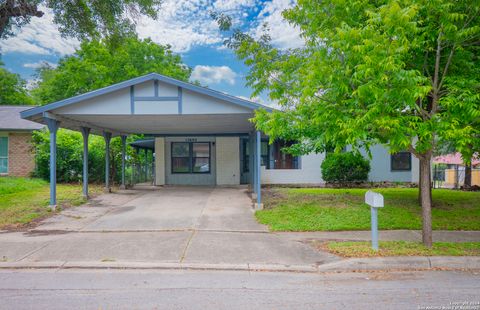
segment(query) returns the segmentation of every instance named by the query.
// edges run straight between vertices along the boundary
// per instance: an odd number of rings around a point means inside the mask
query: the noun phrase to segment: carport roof
[[[235,104],[247,108],[254,110],[262,108],[268,111],[272,111],[272,108],[257,103],[252,101],[233,96],[204,87],[199,86],[156,73],[152,73],[135,78],[96,90],[83,94],[42,106],[26,110],[21,112],[21,117],[25,119],[34,119],[42,116],[43,113],[52,111],[52,110],[70,105],[82,101],[103,95],[141,83],[155,80],[183,88],[191,91]]]

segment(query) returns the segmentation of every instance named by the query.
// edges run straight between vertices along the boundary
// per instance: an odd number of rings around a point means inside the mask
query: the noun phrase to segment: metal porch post
[[[121,189],[125,189],[126,188],[125,181],[125,175],[126,157],[126,144],[127,136],[123,135],[121,136],[122,146],[122,162],[121,181]]]
[[[83,138],[83,195],[85,199],[88,199],[88,141],[90,130],[90,128],[86,127],[81,127],[81,131]]]
[[[260,131],[256,131],[256,178],[255,176],[256,185],[255,183],[256,188],[257,200],[256,209],[262,209],[261,194],[261,135]]]
[[[50,208],[55,211],[56,205],[56,159],[57,143],[56,141],[58,128],[59,126],[59,121],[49,118],[45,118],[50,134]]]
[[[146,148],[144,149],[145,161],[145,182],[147,182],[148,178],[148,149]]]
[[[109,156],[110,152],[110,142],[112,135],[112,133],[103,131],[103,135],[105,140],[105,192],[111,192],[109,178],[110,160]]]
[[[256,138],[254,133],[251,133],[249,137],[250,157],[250,162],[249,164],[251,183],[253,193],[256,193],[256,166],[257,168],[256,161],[256,149],[255,138]]]

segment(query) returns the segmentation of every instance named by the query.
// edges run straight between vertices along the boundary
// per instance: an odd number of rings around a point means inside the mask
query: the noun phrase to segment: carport
[[[257,109],[271,109],[253,102],[154,73],[146,75],[87,93],[39,107],[32,108],[21,113],[22,118],[47,125],[50,133],[50,207],[56,208],[56,138],[58,127],[82,132],[84,142],[83,163],[83,195],[88,198],[88,141],[90,133],[104,136],[106,155],[110,154],[110,142],[113,137],[121,136],[122,146],[122,176],[121,186],[125,188],[126,141],[129,134],[142,134],[155,138],[156,185],[173,184],[181,184],[200,185],[207,180],[213,185],[233,185],[240,184],[242,172],[247,171],[247,183],[252,186],[257,208],[261,208],[261,179],[260,175],[261,155],[261,132],[257,131],[249,120]],[[105,156],[106,163],[105,178],[105,190],[110,192],[109,157]],[[249,151],[241,150],[241,141],[244,145]]]

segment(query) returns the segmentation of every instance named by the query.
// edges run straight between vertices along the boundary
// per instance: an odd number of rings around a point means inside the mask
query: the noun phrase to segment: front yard
[[[364,195],[367,189],[296,188],[271,188],[264,190],[264,201],[265,209],[255,213],[259,222],[268,225],[272,231],[329,231],[352,230],[370,230],[370,207],[364,203]],[[434,189],[433,194],[434,207],[432,211],[433,229],[438,230],[480,230],[480,192],[467,192],[442,189]],[[421,208],[418,204],[418,190],[414,188],[380,188],[374,190],[384,195],[385,207],[379,210],[379,229],[389,230],[396,229],[421,229]]]
[[[42,218],[52,213],[49,208],[49,183],[41,179],[27,178],[1,177],[0,180],[0,229],[16,228],[29,223],[37,219]],[[82,188],[81,184],[57,184],[57,198],[58,210],[71,206],[76,206],[86,202],[82,195]],[[102,187],[98,185],[90,185],[89,190],[91,195],[96,195],[102,191]]]

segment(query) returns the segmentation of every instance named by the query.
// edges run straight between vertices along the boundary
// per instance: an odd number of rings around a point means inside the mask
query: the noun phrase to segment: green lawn
[[[338,189],[316,188],[273,188],[264,190],[264,201],[265,209],[255,213],[259,222],[268,225],[272,231],[327,231],[350,230],[370,230],[370,207],[364,203],[364,195],[367,189]],[[433,223],[433,230],[480,230],[480,192],[468,192],[439,189],[434,189],[433,194],[434,207],[432,211]],[[374,190],[384,195],[385,207],[379,210],[379,229],[421,229],[421,209],[417,201],[418,190],[414,188],[380,188]]]
[[[0,177],[0,229],[16,228],[29,223],[35,220],[53,214],[48,207],[49,203],[49,184],[41,179],[27,178]],[[79,205],[85,202],[82,196],[82,188],[81,184],[57,184],[57,198],[58,210],[71,206]],[[91,195],[96,195],[102,191],[102,186],[90,185],[89,190]]]
[[[480,242],[451,243],[447,242],[437,242],[433,244],[432,248],[426,248],[423,244],[415,242],[395,241],[379,242],[379,250],[377,251],[372,250],[370,242],[337,242],[315,243],[316,247],[334,254],[344,257],[365,257],[388,256],[480,256]]]

